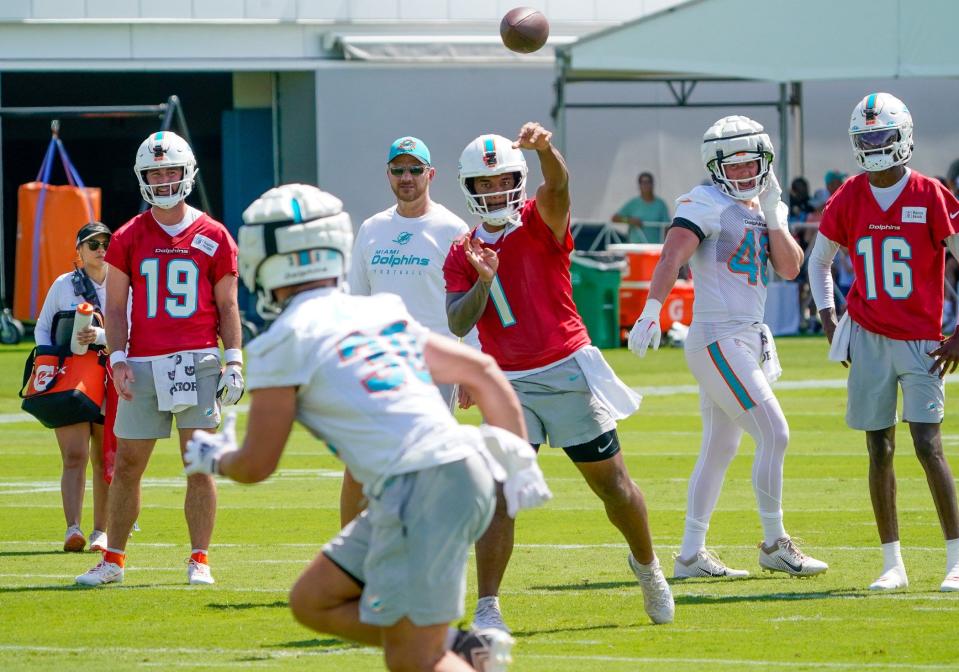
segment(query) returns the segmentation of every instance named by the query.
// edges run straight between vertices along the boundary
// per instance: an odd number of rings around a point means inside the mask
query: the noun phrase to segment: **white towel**
[[[598,349],[593,346],[586,346],[575,353],[574,358],[584,373],[586,381],[591,391],[617,421],[633,414],[641,404],[642,396],[624,384],[615,374]]]
[[[762,344],[761,363],[761,368],[768,382],[771,384],[775,383],[780,377],[783,371],[779,359],[774,339],[770,328],[765,324],[760,324],[760,328]]]
[[[852,322],[847,311],[839,321],[833,335],[828,357],[829,361],[841,362],[850,361],[849,353],[849,349],[852,326]]]
[[[153,377],[158,401],[158,410],[177,413],[197,404],[197,390],[195,360],[192,352],[174,354],[152,362]]]

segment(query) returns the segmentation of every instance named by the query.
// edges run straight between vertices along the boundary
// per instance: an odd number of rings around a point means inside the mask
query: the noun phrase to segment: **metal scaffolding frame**
[[[3,204],[3,127],[2,122],[4,117],[45,117],[51,119],[51,128],[62,118],[88,119],[95,118],[120,118],[155,117],[161,120],[159,131],[171,130],[175,122],[179,131],[192,147],[192,142],[180,99],[175,95],[170,95],[166,102],[154,105],[80,106],[26,107],[3,107],[0,97],[0,204]],[[0,205],[0,309],[5,310],[6,290],[5,243],[3,209]],[[202,176],[198,175],[196,182],[198,194],[202,209],[207,212],[211,211],[209,200]],[[141,205],[141,213],[148,207],[144,201]]]

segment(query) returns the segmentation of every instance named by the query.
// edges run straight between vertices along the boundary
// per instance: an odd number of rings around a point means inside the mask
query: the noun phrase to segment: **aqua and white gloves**
[[[503,482],[504,495],[507,505],[507,514],[514,519],[519,511],[540,506],[553,497],[538,466],[535,452],[527,441],[504,429],[484,424],[479,427],[487,450],[504,473],[493,475]]]
[[[660,313],[662,309],[662,303],[656,299],[648,298],[642,313],[631,330],[628,339],[628,348],[637,356],[644,357],[650,344],[654,350],[658,350],[661,340]]]
[[[218,462],[226,453],[238,451],[235,428],[236,422],[236,414],[232,412],[226,416],[220,432],[213,434],[200,430],[194,431],[192,438],[188,440],[184,457],[184,471],[187,476],[195,474],[218,474]]]

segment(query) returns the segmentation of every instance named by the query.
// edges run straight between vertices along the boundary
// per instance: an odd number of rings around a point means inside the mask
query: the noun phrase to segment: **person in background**
[[[103,421],[78,423],[56,428],[55,432],[62,459],[61,492],[62,504],[67,526],[63,549],[68,552],[81,552],[88,542],[81,528],[83,501],[85,490],[87,461],[93,464],[93,528],[89,540],[89,551],[103,551],[107,549],[108,483],[104,478],[103,459]],[[107,269],[104,259],[112,235],[108,227],[99,222],[91,222],[81,226],[76,238],[76,246],[79,262],[74,271],[59,276],[48,291],[36,324],[34,335],[38,346],[58,345],[69,349],[70,333],[54,333],[56,315],[61,311],[74,311],[80,303],[92,303],[101,314],[104,310]],[[106,347],[105,329],[91,325],[78,333],[78,343]]]
[[[643,358],[649,347],[657,350],[661,339],[660,313],[682,265],[689,263],[697,280],[693,319],[684,347],[687,364],[698,382],[703,430],[699,457],[689,481],[685,527],[681,548],[674,561],[674,577],[680,579],[697,577],[728,578],[748,576],[748,570],[730,568],[705,547],[707,532],[729,466],[745,432],[756,442],[752,480],[763,535],[757,559],[762,570],[809,577],[826,571],[829,565],[805,554],[786,531],[783,519],[783,470],[789,435],[787,420],[771,386],[781,373],[772,334],[763,321],[770,267],[787,280],[797,276],[803,254],[786,227],[788,210],[772,167],[775,156],[773,144],[760,123],[739,115],[723,117],[706,130],[701,145],[703,164],[715,184],[696,188],[678,199],[676,214],[653,274],[646,305],[629,336],[629,350]]]
[[[643,230],[646,223],[669,223],[669,211],[665,202],[654,194],[654,179],[652,174],[648,172],[641,172],[638,177],[638,184],[640,195],[629,200],[612,216],[611,221],[615,223],[624,223],[629,226],[628,239],[629,243],[642,243],[650,241],[647,233]]]
[[[456,339],[447,325],[443,265],[453,241],[469,232],[466,223],[458,216],[430,197],[430,186],[435,174],[428,145],[416,137],[406,136],[394,140],[389,149],[386,165],[386,176],[396,200],[395,204],[365,220],[358,230],[352,253],[347,283],[351,294],[367,296],[387,292],[400,296],[412,316],[432,332]],[[344,473],[340,499],[341,526],[348,524],[365,506],[361,488],[347,468]],[[456,385],[440,385],[439,390],[451,412],[456,398]],[[478,338],[474,329],[465,339],[468,344],[479,350]]]
[[[808,181],[802,176],[792,179],[789,197],[789,222],[805,222],[808,216],[816,211],[816,208],[812,205]],[[804,241],[798,241],[802,247]]]
[[[895,465],[898,395],[901,386],[903,419],[908,424],[915,454],[923,469],[945,542],[946,572],[939,590],[959,593],[959,511],[955,481],[943,448],[942,424],[945,413],[944,377],[959,365],[959,334],[942,337],[943,285],[946,250],[959,257],[959,201],[937,181],[907,166],[913,154],[913,121],[906,104],[891,94],[879,92],[866,95],[854,108],[848,128],[855,159],[863,172],[846,182],[828,202],[809,264],[810,284],[830,346],[829,359],[848,366],[846,423],[850,428],[863,431],[869,459],[868,482],[883,558],[882,573],[868,588],[881,591],[904,589],[909,584],[900,546]],[[845,317],[837,323],[830,266],[840,247],[848,248],[855,269]],[[858,572],[865,572],[866,558],[863,552]]]
[[[110,266],[106,323],[114,384],[119,396],[115,426],[117,448],[110,504],[110,542],[101,562],[75,580],[79,585],[94,586],[123,582],[128,536],[141,509],[141,481],[158,439],[169,438],[175,416],[181,456],[195,429],[213,431],[219,425],[221,405],[235,405],[243,394],[241,327],[237,299],[237,246],[224,225],[186,203],[197,175],[196,159],[188,143],[170,131],[161,131],[146,137],[136,153],[134,170],[143,199],[153,207],[129,220],[115,233],[106,261]],[[216,511],[216,486],[212,477],[198,473],[188,479],[183,506],[192,548],[186,568],[188,584],[214,584],[208,558]],[[225,348],[222,369],[218,338]]]
[[[563,157],[550,141],[553,134],[534,121],[521,127],[515,141],[493,134],[480,135],[464,149],[459,162],[460,185],[470,210],[482,222],[450,250],[445,266],[448,323],[455,334],[465,334],[476,326],[484,352],[492,356],[504,371],[522,404],[530,441],[537,450],[546,443],[563,450],[603,504],[608,520],[620,531],[629,547],[628,565],[642,587],[646,612],[655,624],[673,622],[675,603],[654,551],[645,499],[630,475],[620,448],[617,421],[637,411],[641,398],[617,378],[598,349],[593,346],[572,300],[569,174]],[[497,526],[498,512],[491,527],[477,545],[477,568],[482,580],[477,590],[488,606],[476,615],[486,626],[506,629],[496,596],[513,547],[514,532],[511,519]],[[533,198],[526,199],[527,164],[522,150],[535,151],[543,181]]]
[[[834,194],[847,178],[847,175],[837,170],[828,170],[824,177],[825,188],[818,189],[815,193],[811,201],[812,206],[821,213],[830,197]]]

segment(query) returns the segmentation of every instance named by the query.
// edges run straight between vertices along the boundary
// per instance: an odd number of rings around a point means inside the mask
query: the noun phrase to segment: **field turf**
[[[864,436],[844,427],[845,370],[826,361],[822,338],[782,338],[778,343],[785,373],[777,389],[792,431],[785,467],[785,526],[807,551],[831,565],[825,576],[802,580],[759,573],[756,545],[761,533],[750,481],[753,444],[746,438],[729,471],[707,541],[727,563],[753,571],[751,578],[729,582],[698,580],[672,582],[677,608],[675,624],[653,627],[643,611],[641,593],[626,564],[626,546],[561,450],[544,449],[541,462],[555,497],[546,507],[520,515],[517,544],[501,595],[504,614],[517,639],[514,671],[595,672],[725,670],[959,670],[959,595],[937,592],[945,570],[945,551],[935,511],[905,425],[901,427],[897,469],[903,554],[911,582],[907,591],[875,595],[864,589],[879,574],[881,559],[866,481]],[[52,432],[21,413],[16,393],[28,345],[0,348],[0,670],[297,669],[348,671],[383,670],[380,652],[309,632],[294,622],[287,607],[287,591],[304,566],[336,531],[340,467],[323,446],[297,427],[276,475],[257,487],[220,482],[220,503],[211,559],[216,586],[186,586],[187,532],[181,509],[185,483],[173,440],[159,442],[145,478],[140,526],[128,547],[128,568],[124,584],[91,590],[74,587],[74,577],[96,564],[96,555],[62,554],[63,519],[59,493],[60,460]],[[623,379],[646,394],[640,413],[619,425],[630,473],[646,494],[657,550],[669,577],[682,532],[687,482],[701,442],[698,399],[680,350],[666,348],[640,361],[623,349],[605,354]],[[950,401],[943,430],[946,451],[954,471],[959,470],[959,415]],[[89,533],[91,496],[88,485],[83,529]],[[461,419],[477,423],[478,414],[468,411]],[[476,592],[469,593],[466,613],[470,614]]]

